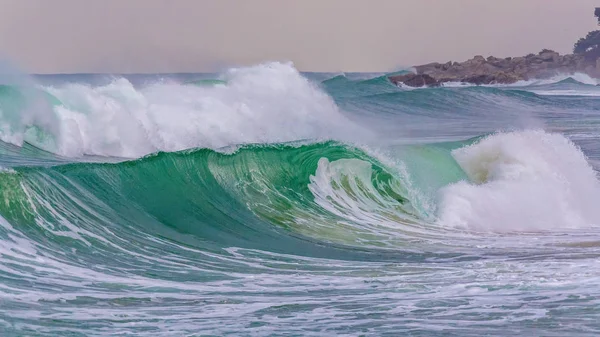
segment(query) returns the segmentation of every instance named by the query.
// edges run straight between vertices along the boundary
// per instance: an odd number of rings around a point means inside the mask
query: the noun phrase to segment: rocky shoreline
[[[600,78],[600,59],[594,59],[582,54],[571,54],[561,55],[554,51],[545,49],[537,54],[532,54],[522,57],[497,58],[492,56],[485,58],[479,55],[464,62],[431,63],[414,67],[415,73],[394,76],[390,76],[388,80],[397,85],[404,85],[412,87],[433,86],[439,86],[449,82],[459,82],[478,85],[493,84],[510,84],[524,80],[549,78],[558,75],[566,74],[583,73],[593,77]]]

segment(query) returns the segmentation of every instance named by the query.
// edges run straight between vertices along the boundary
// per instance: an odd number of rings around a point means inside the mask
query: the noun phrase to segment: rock
[[[461,82],[473,84],[477,85],[498,84],[509,84],[517,82],[520,78],[511,74],[503,72],[499,72],[492,74],[485,74],[470,76],[461,79]]]
[[[541,59],[543,61],[548,62],[552,61],[553,62],[557,62],[559,58],[559,53],[549,50],[544,50],[539,53],[539,59]]]
[[[437,69],[441,68],[441,66],[439,63],[435,62],[433,63],[426,64],[424,65],[416,66],[417,73],[426,73],[434,71]]]
[[[472,59],[476,62],[481,63],[486,61],[484,57],[480,55],[477,55]]]
[[[480,75],[474,75],[466,77],[462,79],[461,78],[461,82],[475,84],[475,85],[490,84],[494,82],[494,79],[492,75],[482,74]]]
[[[452,66],[452,62],[450,61],[446,63],[441,66],[442,71],[443,70],[447,70],[451,68]]]
[[[397,85],[402,84],[412,87],[434,86],[438,86],[440,85],[439,81],[438,81],[431,76],[426,74],[408,74],[404,75],[393,76],[389,78],[391,82]]]
[[[523,79],[519,77],[512,73],[503,72],[499,72],[495,74],[493,83],[500,84],[511,84],[516,82]]]
[[[573,64],[574,59],[572,55],[564,55],[559,61],[559,62],[561,66],[567,66]]]
[[[520,64],[525,62],[526,58],[524,57],[514,57],[516,58],[512,58],[511,60],[513,64]]]
[[[478,70],[483,73],[487,74],[497,72],[500,67],[500,65],[496,65],[491,63],[486,63],[482,65],[481,65]]]
[[[544,60],[541,56],[537,55],[534,56],[528,59],[528,62],[531,64],[536,64],[543,63],[544,61]]]
[[[502,58],[491,56],[486,59],[482,56],[478,55],[464,62],[431,63],[414,67],[417,74],[412,74],[390,77],[391,82],[402,83],[406,85],[415,87],[428,86],[437,86],[447,82],[463,82],[475,84],[508,84],[523,80],[548,77],[568,73],[583,72],[591,76],[600,76],[600,54],[596,56],[577,54],[562,55],[552,50],[545,49],[537,54],[530,54],[524,57]]]

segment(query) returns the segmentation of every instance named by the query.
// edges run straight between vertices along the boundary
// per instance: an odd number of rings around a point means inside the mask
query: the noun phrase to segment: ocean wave
[[[539,232],[596,226],[600,221],[595,201],[600,195],[600,184],[594,171],[581,151],[563,136],[537,130],[495,134],[463,142],[405,146],[395,156],[334,142],[317,143],[243,146],[228,154],[207,149],[158,154],[120,163],[77,163],[47,167],[17,167],[8,172],[0,172],[0,192],[5,203],[0,204],[0,213],[11,225],[30,229],[39,234],[66,238],[87,246],[95,242],[110,246],[111,236],[131,225],[148,235],[160,235],[179,242],[181,234],[214,244],[299,254],[259,238],[271,234],[292,240],[298,236],[321,242],[349,246],[394,249],[429,249],[443,241],[461,246],[460,238],[466,235],[480,235],[483,241],[488,236],[472,233]]]
[[[230,69],[225,73],[223,81],[198,84],[157,83],[137,88],[125,78],[117,78],[108,85],[94,86],[81,83],[69,83],[58,86],[48,86],[36,89],[34,98],[20,99],[25,89],[14,87],[11,92],[0,93],[1,124],[0,139],[20,146],[26,142],[51,152],[70,157],[96,155],[134,158],[158,151],[174,151],[197,147],[214,148],[247,143],[273,143],[306,139],[333,138],[355,133],[359,128],[351,123],[339,110],[332,99],[303,76],[291,64],[271,63],[247,68]],[[32,104],[37,101],[46,105],[44,110]]]

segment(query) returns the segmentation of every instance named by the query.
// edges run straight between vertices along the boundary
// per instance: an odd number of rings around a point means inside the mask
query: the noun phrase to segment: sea
[[[391,84],[386,73],[302,73],[292,63],[272,62],[207,74],[114,75],[110,74],[34,75],[14,72],[0,77],[0,336],[579,336],[600,336],[600,87],[597,80],[579,73],[504,85],[476,86],[454,83],[434,88],[409,88]]]

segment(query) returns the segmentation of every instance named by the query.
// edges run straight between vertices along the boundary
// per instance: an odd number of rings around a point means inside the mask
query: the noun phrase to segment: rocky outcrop
[[[600,60],[591,59],[582,55],[574,54],[562,55],[551,50],[544,49],[536,55],[532,54],[522,57],[497,58],[492,56],[485,58],[479,55],[464,62],[433,63],[415,66],[416,73],[394,76],[388,78],[395,84],[402,84],[413,87],[430,86],[438,86],[448,82],[461,82],[479,85],[488,84],[510,84],[522,80],[546,78],[562,74],[585,73],[593,77],[600,77]]]
[[[435,86],[439,86],[441,83],[436,79],[426,74],[414,74],[413,73],[409,74],[390,77],[390,80],[396,84],[401,83],[408,86],[413,87],[418,87],[429,86],[427,87]]]

